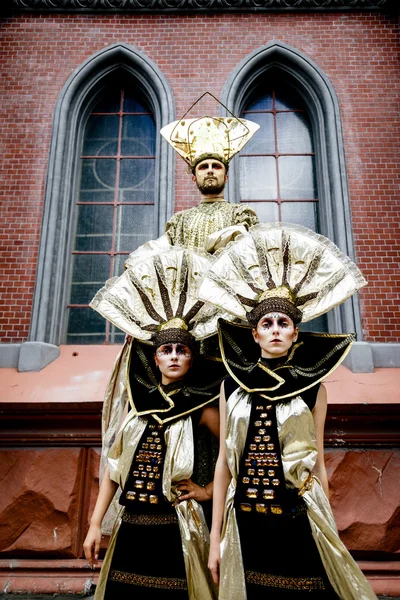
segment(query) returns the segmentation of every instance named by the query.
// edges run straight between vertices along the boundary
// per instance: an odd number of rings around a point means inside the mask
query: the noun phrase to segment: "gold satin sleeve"
[[[240,459],[244,451],[251,409],[250,394],[239,388],[232,393],[227,402],[226,442],[226,454],[228,466],[232,476],[227,492],[220,549],[221,553],[219,600],[244,600],[246,596],[246,589],[239,533],[234,506],[234,499],[239,471]]]
[[[163,479],[163,492],[165,497],[175,505],[180,531],[190,600],[216,600],[217,593],[207,565],[209,550],[209,532],[201,505],[192,499],[178,503],[178,497],[175,482],[192,477],[194,458],[194,444],[192,420],[190,416],[170,425],[166,430],[165,439],[167,447]]]
[[[126,381],[126,368],[129,358],[129,345],[126,341],[114,363],[110,379],[105,394],[102,413],[102,446],[100,460],[99,478],[101,483],[103,478],[105,469],[108,463],[108,455],[111,447],[117,435],[123,412],[128,399]],[[102,526],[102,533],[106,535],[110,535],[113,529],[117,513],[121,509],[118,502],[120,491],[118,489],[103,519]]]

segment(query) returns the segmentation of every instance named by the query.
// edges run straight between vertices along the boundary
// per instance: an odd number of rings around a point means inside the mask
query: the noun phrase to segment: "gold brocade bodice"
[[[227,227],[234,225],[243,225],[248,228],[258,223],[258,219],[255,213],[249,206],[242,204],[233,204],[223,200],[212,202],[203,202],[193,208],[176,213],[166,225],[166,231],[173,245],[181,245],[187,248],[194,249],[204,249],[208,236]]]

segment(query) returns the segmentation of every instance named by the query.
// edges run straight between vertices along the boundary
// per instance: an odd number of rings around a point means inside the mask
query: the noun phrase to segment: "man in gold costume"
[[[259,128],[258,124],[234,117],[205,117],[195,119],[183,119],[170,123],[160,131],[163,136],[186,162],[192,174],[192,178],[200,193],[200,203],[192,208],[175,213],[166,225],[165,234],[156,240],[148,242],[133,252],[126,261],[126,267],[131,267],[145,256],[165,250],[171,245],[179,245],[190,249],[206,251],[212,253],[224,246],[238,235],[259,222],[254,210],[247,205],[228,202],[224,197],[224,190],[228,177],[229,162],[244,146]]]

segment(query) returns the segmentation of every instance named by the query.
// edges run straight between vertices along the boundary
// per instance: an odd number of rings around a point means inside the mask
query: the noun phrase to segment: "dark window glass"
[[[136,90],[125,90],[116,88],[101,99],[89,117],[85,128],[80,165],[80,183],[77,206],[76,238],[73,247],[71,282],[67,320],[67,343],[80,344],[123,343],[125,335],[114,326],[108,323],[87,305],[108,278],[122,274],[126,256],[136,248],[154,236],[155,217],[154,212],[156,132],[153,115]]]
[[[254,208],[261,222],[271,222],[280,221],[299,224],[318,232],[318,194],[315,161],[315,151],[311,123],[305,106],[297,91],[281,82],[272,82],[263,80],[255,89],[245,105],[242,116],[258,123],[261,127],[240,155],[240,199]],[[304,329],[315,331],[327,331],[327,320],[324,316],[304,325]]]

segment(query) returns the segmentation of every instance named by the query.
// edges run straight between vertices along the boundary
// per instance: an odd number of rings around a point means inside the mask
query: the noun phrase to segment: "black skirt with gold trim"
[[[104,600],[119,600],[127,598],[137,598],[141,600],[188,600],[187,583],[178,522],[175,510],[165,514],[138,514],[132,513],[125,509],[118,535],[109,573]]]

